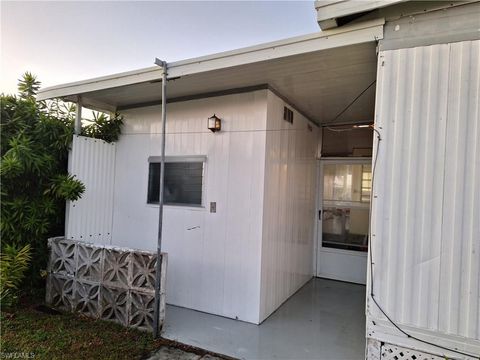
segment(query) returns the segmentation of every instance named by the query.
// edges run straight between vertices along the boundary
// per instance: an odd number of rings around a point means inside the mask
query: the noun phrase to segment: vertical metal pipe
[[[74,126],[74,134],[77,135],[81,135],[81,126],[82,106],[82,101],[81,96],[77,96],[76,114]]]
[[[160,308],[161,280],[161,267],[162,263],[161,252],[162,238],[163,216],[164,179],[165,155],[166,129],[166,104],[167,62],[156,59],[155,63],[162,67],[163,72],[162,77],[162,121],[161,144],[160,180],[159,197],[159,215],[158,228],[157,251],[156,271],[155,280],[155,294],[153,330],[154,338],[158,338],[160,334],[159,322]]]

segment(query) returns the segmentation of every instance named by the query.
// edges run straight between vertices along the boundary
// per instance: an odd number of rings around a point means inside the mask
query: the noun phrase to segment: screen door
[[[319,165],[319,191],[317,225],[317,276],[362,284],[366,283],[370,199],[371,185],[371,159],[338,159],[336,160],[320,160]]]

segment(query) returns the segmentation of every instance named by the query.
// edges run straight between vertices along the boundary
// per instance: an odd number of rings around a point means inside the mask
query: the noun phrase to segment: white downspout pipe
[[[161,280],[161,266],[162,261],[161,254],[162,236],[163,218],[164,178],[165,156],[166,125],[166,95],[167,73],[167,63],[157,58],[155,60],[155,64],[161,67],[163,71],[162,76],[162,121],[161,144],[161,154],[160,177],[159,202],[159,216],[158,227],[157,250],[156,272],[155,277],[155,296],[154,309],[153,332],[154,338],[158,338],[160,334],[159,322],[160,308]]]

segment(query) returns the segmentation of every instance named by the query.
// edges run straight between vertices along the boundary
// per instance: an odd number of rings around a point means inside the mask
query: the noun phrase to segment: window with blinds
[[[164,204],[169,205],[198,206],[202,206],[203,175],[204,165],[204,161],[166,161],[165,166],[164,193]],[[159,204],[160,175],[160,162],[149,162],[148,196],[147,202],[150,204]]]

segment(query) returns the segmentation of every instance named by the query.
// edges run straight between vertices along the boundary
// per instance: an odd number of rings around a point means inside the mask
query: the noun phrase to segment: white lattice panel
[[[381,345],[381,355],[380,359],[383,360],[444,360],[444,358],[431,354],[411,349],[401,347],[386,343]]]

